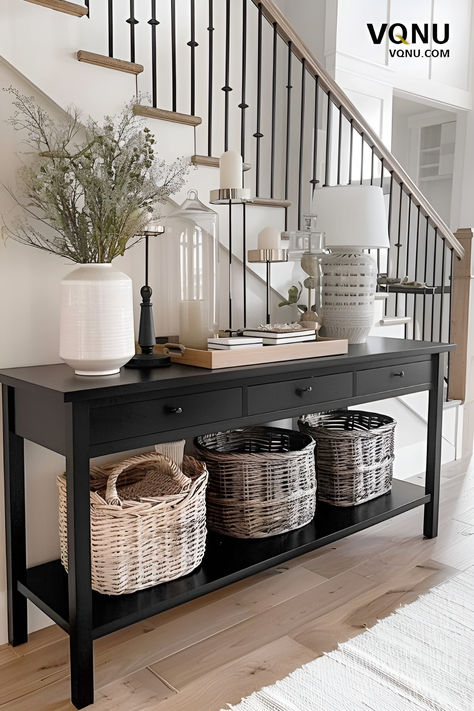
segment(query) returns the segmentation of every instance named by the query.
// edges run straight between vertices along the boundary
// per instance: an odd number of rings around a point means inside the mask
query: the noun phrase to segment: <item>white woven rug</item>
[[[340,645],[338,649],[301,667],[284,679],[253,694],[237,705],[228,707],[234,711],[474,711],[474,567],[433,589],[416,601],[401,608],[369,630]]]

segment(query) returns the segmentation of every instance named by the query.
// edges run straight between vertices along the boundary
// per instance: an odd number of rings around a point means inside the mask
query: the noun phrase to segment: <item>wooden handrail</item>
[[[349,98],[330,75],[295,31],[284,15],[273,0],[252,0],[257,7],[261,7],[264,16],[270,24],[276,23],[277,31],[280,36],[287,44],[291,42],[293,54],[301,60],[304,59],[307,70],[311,75],[319,77],[319,86],[325,91],[331,93],[331,98],[333,102],[353,124],[354,128],[368,140],[377,156],[384,161],[384,168],[393,174],[398,183],[403,183],[406,193],[410,194],[413,201],[420,209],[421,213],[428,218],[434,228],[437,228],[438,235],[444,238],[460,260],[464,257],[464,249],[448,226],[430,204],[417,186],[370,126]]]

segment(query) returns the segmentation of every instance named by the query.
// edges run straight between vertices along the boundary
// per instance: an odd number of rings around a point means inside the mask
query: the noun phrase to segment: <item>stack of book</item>
[[[252,348],[258,348],[262,347],[263,343],[262,337],[242,337],[239,336],[233,337],[212,338],[208,339],[208,350],[240,350]]]
[[[248,337],[261,337],[264,345],[284,345],[292,343],[298,343],[316,340],[316,330],[311,328],[291,329],[277,329],[271,330],[263,328],[254,328],[243,330],[243,336]]]

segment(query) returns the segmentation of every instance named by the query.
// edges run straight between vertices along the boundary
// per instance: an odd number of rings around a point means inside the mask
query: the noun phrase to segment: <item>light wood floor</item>
[[[99,640],[95,644],[96,692],[95,711],[216,711],[261,687],[274,682],[299,666],[334,648],[341,642],[371,626],[378,620],[474,562],[474,466],[459,461],[445,467],[443,474],[440,536],[434,540],[423,540],[421,535],[422,515],[421,508],[329,546]],[[17,711],[65,711],[73,708],[69,702],[68,645],[66,635],[54,626],[31,635],[29,643],[17,648],[0,647],[0,708]]]

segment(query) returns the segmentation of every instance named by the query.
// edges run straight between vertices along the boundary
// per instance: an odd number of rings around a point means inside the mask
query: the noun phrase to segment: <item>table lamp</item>
[[[374,186],[351,185],[324,187],[314,192],[313,209],[317,216],[317,229],[325,233],[325,243],[330,252],[322,257],[322,318],[326,336],[333,338],[347,338],[350,343],[364,343],[373,325],[375,296],[377,281],[377,269],[375,261],[365,250],[389,248],[389,239],[384,198],[382,188]]]

